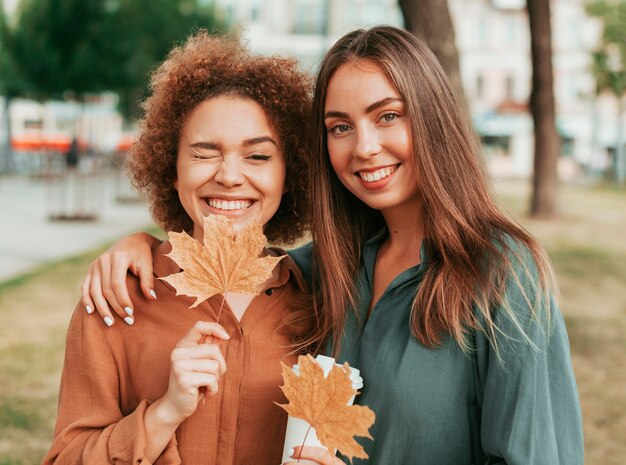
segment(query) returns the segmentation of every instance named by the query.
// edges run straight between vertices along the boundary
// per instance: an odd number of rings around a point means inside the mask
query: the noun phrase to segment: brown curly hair
[[[176,166],[179,138],[184,123],[190,113],[201,103],[216,96],[228,94],[252,99],[263,108],[279,138],[286,165],[285,192],[278,210],[265,227],[265,233],[271,243],[289,244],[300,238],[308,226],[307,173],[308,149],[306,139],[310,117],[312,87],[310,78],[298,70],[296,60],[277,56],[267,57],[251,55],[239,41],[222,37],[211,36],[203,29],[189,37],[185,43],[172,49],[167,58],[152,75],[150,85],[152,93],[143,104],[144,116],[141,122],[140,136],[131,149],[127,162],[127,168],[134,186],[148,199],[153,218],[165,230],[192,232],[193,222],[184,209],[173,185],[177,174]]]

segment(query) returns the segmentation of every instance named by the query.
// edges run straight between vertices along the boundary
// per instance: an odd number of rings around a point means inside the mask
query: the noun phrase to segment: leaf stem
[[[220,318],[225,301],[227,292],[228,291],[224,292],[223,297],[218,313],[216,323],[219,323]]]
[[[312,425],[309,425],[309,428],[308,428],[304,437],[302,445],[297,459],[297,462],[300,462],[300,460],[302,452],[302,447],[304,447],[307,438],[312,428]]]

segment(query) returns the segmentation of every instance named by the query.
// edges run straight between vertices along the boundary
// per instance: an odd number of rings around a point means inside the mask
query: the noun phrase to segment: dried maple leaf
[[[249,294],[259,294],[261,285],[270,278],[273,269],[283,257],[259,257],[267,243],[260,224],[253,222],[243,228],[235,235],[232,228],[232,221],[220,215],[211,215],[204,218],[203,244],[184,233],[169,232],[168,236],[173,249],[167,256],[174,260],[184,271],[160,278],[174,287],[177,295],[186,295],[197,298],[191,309],[214,295],[227,292]]]
[[[282,363],[284,384],[281,388],[290,403],[285,405],[277,404],[292,416],[307,421],[316,431],[319,441],[330,450],[336,449],[351,460],[355,457],[365,459],[369,456],[355,440],[353,436],[362,436],[372,439],[368,431],[375,419],[374,411],[365,406],[347,405],[349,401],[357,392],[352,386],[349,366],[346,362],[342,368],[334,366],[326,378],[322,367],[309,355],[298,358],[299,376],[291,368]]]

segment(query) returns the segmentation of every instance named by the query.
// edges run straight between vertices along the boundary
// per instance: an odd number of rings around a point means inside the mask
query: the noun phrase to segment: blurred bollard
[[[139,195],[132,185],[128,177],[124,167],[124,163],[127,152],[125,151],[116,151],[113,156],[113,167],[115,174],[115,198],[118,203],[137,203],[141,201],[141,199]]]
[[[93,154],[86,156],[81,155],[77,148],[73,150],[71,146],[69,151],[65,155],[65,162],[61,173],[47,177],[48,189],[47,203],[48,217],[49,221],[97,221],[104,205],[104,183],[102,165],[99,161],[97,156]]]

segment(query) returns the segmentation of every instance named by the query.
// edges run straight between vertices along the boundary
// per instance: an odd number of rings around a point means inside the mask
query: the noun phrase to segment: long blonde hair
[[[522,325],[506,300],[507,286],[516,285],[534,317],[539,305],[546,302],[554,285],[553,273],[541,247],[525,230],[502,213],[491,197],[478,140],[463,105],[459,104],[440,65],[426,46],[408,32],[391,27],[383,26],[352,32],[341,38],[324,57],[317,76],[313,106],[312,149],[310,195],[312,206],[312,228],[314,263],[314,305],[321,319],[319,338],[333,337],[335,354],[339,349],[347,309],[357,307],[356,281],[364,241],[385,225],[381,213],[367,206],[348,191],[340,182],[329,161],[324,115],[327,87],[335,71],[344,63],[357,60],[366,60],[375,64],[384,72],[403,99],[412,137],[414,157],[422,206],[426,249],[428,261],[423,280],[413,302],[411,317],[412,332],[419,342],[430,348],[441,345],[444,336],[449,333],[464,350],[470,349],[469,334],[475,330],[483,330],[496,345],[498,330],[491,311],[501,305],[520,329]]]

